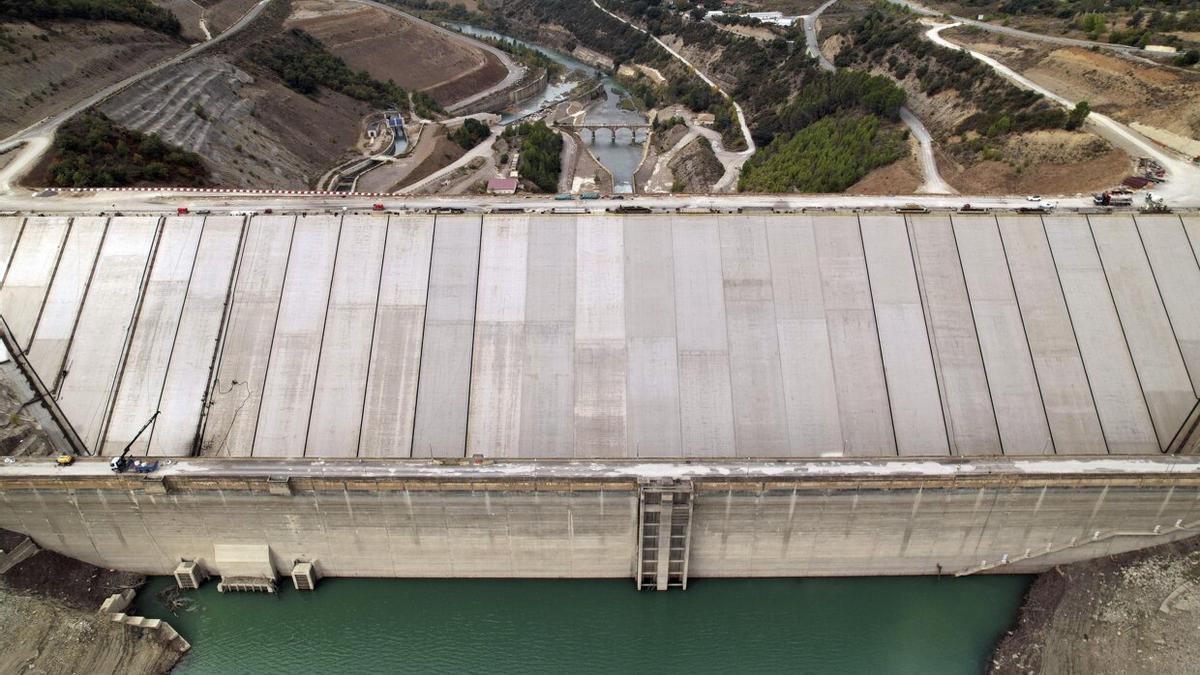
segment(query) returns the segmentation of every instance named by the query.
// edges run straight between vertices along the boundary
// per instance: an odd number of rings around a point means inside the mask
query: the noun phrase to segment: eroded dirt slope
[[[504,67],[491,53],[474,48],[428,27],[369,6],[343,0],[297,0],[287,26],[300,28],[322,41],[329,50],[347,62],[352,68],[365,70],[381,81],[392,80],[406,89],[426,91],[442,105],[448,105],[499,82],[507,75]]]
[[[1074,47],[1060,47],[999,36],[979,30],[956,28],[942,33],[948,39],[989,55],[1014,68],[1035,82],[1071,100],[1087,100],[1093,109],[1126,124],[1144,125],[1153,129],[1137,127],[1142,133],[1154,134],[1153,128],[1180,137],[1181,143],[1167,137],[1154,139],[1169,145],[1179,145],[1178,150],[1200,156],[1200,72],[1153,64],[1142,60]]]

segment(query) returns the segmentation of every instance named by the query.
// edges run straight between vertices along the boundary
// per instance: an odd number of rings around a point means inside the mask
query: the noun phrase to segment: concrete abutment
[[[858,478],[763,480],[694,480],[663,484],[634,480],[541,479],[531,476],[499,479],[416,479],[291,477],[287,495],[265,477],[213,477],[180,473],[156,482],[165,492],[145,489],[145,481],[123,476],[0,479],[0,526],[25,533],[42,546],[94,564],[157,575],[172,574],[183,560],[198,562],[209,574],[233,576],[240,571],[222,569],[221,547],[263,545],[275,574],[291,576],[297,561],[317,561],[323,577],[634,578],[640,588],[684,588],[689,577],[908,575],[989,572],[1032,573],[1064,563],[1130,550],[1192,535],[1200,514],[1200,475],[1115,475]],[[657,526],[646,527],[650,512]]]

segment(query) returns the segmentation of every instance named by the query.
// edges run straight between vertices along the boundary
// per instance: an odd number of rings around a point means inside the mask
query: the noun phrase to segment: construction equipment
[[[63,453],[59,455],[56,459],[56,465],[62,467],[69,466],[74,463],[75,459],[73,455]]]
[[[110,468],[115,473],[123,473],[130,468],[131,463],[127,456],[134,444],[140,436],[154,421],[160,413],[160,411],[156,411],[124,448],[119,456],[113,458],[110,462]],[[139,473],[148,473],[157,468],[157,461],[153,462],[153,467],[142,471],[141,465],[146,463],[139,460],[135,465],[135,471]]]
[[[1167,214],[1172,211],[1163,198],[1154,198],[1152,194],[1147,192],[1144,205],[1141,209],[1141,213],[1152,214]]]

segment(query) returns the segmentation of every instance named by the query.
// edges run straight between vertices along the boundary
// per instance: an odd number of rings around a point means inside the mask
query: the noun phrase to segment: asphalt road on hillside
[[[271,0],[260,0],[230,28],[210,40],[196,44],[175,56],[170,57],[147,69],[105,88],[1,141],[0,152],[24,143],[25,147],[0,173],[0,193],[9,191],[17,178],[32,166],[49,145],[50,141],[58,127],[72,117],[152,75],[214,47],[241,31],[262,13]]]
[[[917,192],[929,194],[952,194],[957,191],[943,179],[939,172],[933,150],[931,135],[921,121],[906,106],[900,109],[900,117],[918,142],[918,161],[923,181]],[[820,14],[837,1],[829,0],[803,18],[803,23],[808,53],[816,59],[823,70],[832,71],[836,68],[820,50],[815,24]]]

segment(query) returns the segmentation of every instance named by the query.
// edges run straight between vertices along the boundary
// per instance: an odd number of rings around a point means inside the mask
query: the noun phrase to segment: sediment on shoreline
[[[165,673],[170,671],[182,655],[178,645],[170,644],[155,633],[114,622],[109,615],[97,611],[105,598],[124,589],[140,587],[146,579],[142,575],[99,568],[43,549],[0,576],[0,672],[83,673]],[[25,539],[24,535],[0,529],[0,550],[11,551]]]
[[[1057,567],[1040,575],[1029,590],[1014,630],[1005,636],[996,649],[989,671],[994,675],[1020,675],[1040,673],[1153,674],[1195,673],[1200,662],[1200,645],[1194,640],[1200,617],[1200,536],[1143,550]]]

